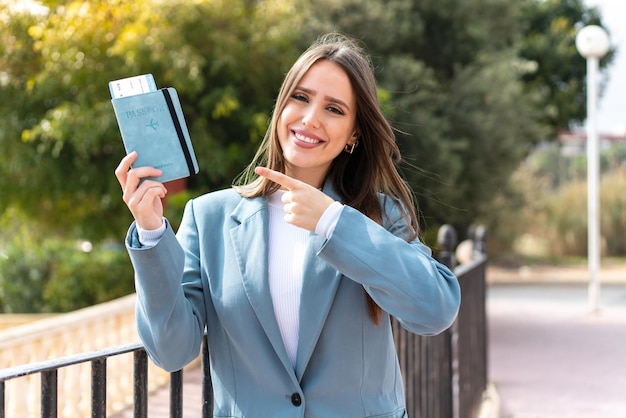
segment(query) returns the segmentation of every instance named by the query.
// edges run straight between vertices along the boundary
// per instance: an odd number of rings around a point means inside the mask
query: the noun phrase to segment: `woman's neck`
[[[286,171],[285,174],[293,178],[303,182],[320,190],[323,186],[328,169],[323,169],[310,168],[304,169],[300,168],[286,167]]]

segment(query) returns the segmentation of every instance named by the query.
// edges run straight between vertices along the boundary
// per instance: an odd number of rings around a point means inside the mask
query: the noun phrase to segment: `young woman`
[[[418,223],[410,190],[397,171],[394,161],[400,158],[393,131],[379,109],[374,73],[368,57],[351,39],[337,34],[324,36],[302,54],[286,76],[279,93],[269,129],[259,151],[235,188],[210,193],[188,202],[177,235],[163,217],[162,199],[167,191],[162,184],[141,178],[161,174],[152,167],[130,168],[137,155],[128,154],[115,171],[135,220],[127,235],[127,247],[136,272],[138,330],[152,360],[166,370],[178,370],[197,357],[205,329],[208,335],[216,417],[282,418],[406,417],[405,398],[389,318],[393,314],[406,329],[422,335],[436,334],[448,328],[456,317],[461,297],[454,273],[431,257],[431,251],[418,240]]]

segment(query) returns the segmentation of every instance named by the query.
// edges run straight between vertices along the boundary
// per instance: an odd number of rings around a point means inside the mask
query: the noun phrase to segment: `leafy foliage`
[[[481,213],[494,192],[504,186],[513,168],[527,154],[532,145],[546,136],[543,125],[555,129],[584,116],[581,87],[585,69],[573,43],[577,23],[600,23],[596,11],[585,9],[579,0],[565,2],[524,0],[523,7],[505,0],[472,1],[348,0],[287,1],[283,0],[167,2],[135,1],[46,1],[50,9],[46,16],[1,12],[9,30],[2,34],[2,93],[17,99],[0,103],[0,113],[9,122],[0,139],[6,150],[0,170],[0,184],[12,197],[1,202],[0,210],[14,204],[52,232],[87,238],[119,237],[130,219],[119,197],[119,187],[112,173],[123,153],[106,86],[109,80],[151,71],[160,85],[177,87],[202,169],[200,175],[190,181],[189,189],[201,191],[228,186],[251,158],[266,127],[281,78],[300,51],[322,32],[340,30],[362,39],[374,58],[382,95],[388,98],[387,112],[397,128],[407,164],[402,168],[420,196],[420,208],[434,228],[442,222],[468,225]],[[563,114],[554,120],[551,109],[558,109]]]
[[[361,39],[374,59],[384,109],[396,129],[405,160],[401,168],[418,194],[426,235],[445,221],[463,228],[491,211],[490,202],[496,192],[507,189],[509,175],[534,145],[555,130],[584,118],[583,91],[584,67],[572,41],[578,24],[601,23],[595,11],[584,8],[581,1],[435,0],[199,0],[194,1],[46,0],[37,14],[17,11],[6,2],[0,4],[0,113],[4,125],[0,131],[0,228],[0,251],[24,251],[21,274],[37,283],[46,274],[30,272],[28,265],[43,273],[52,256],[38,253],[45,250],[86,271],[82,256],[43,243],[50,237],[64,242],[113,240],[119,242],[132,218],[120,199],[121,190],[112,172],[124,153],[107,89],[109,80],[151,72],[159,85],[177,88],[201,168],[200,174],[189,180],[187,194],[172,198],[167,214],[176,225],[186,198],[214,189],[228,187],[253,156],[266,128],[282,78],[298,54],[322,32],[341,31]],[[9,231],[16,214],[42,239],[16,246]],[[64,282],[75,280],[68,266]],[[67,293],[62,297],[91,297]]]
[[[585,7],[583,0],[529,0],[522,8],[522,20],[525,24],[520,55],[535,67],[534,71],[526,73],[523,78],[527,90],[538,92],[545,96],[542,122],[550,128],[554,138],[557,131],[570,128],[575,124],[584,121],[586,114],[586,86],[585,81],[586,71],[585,60],[578,52],[575,45],[577,31],[587,25],[602,25],[598,9]],[[600,68],[606,68],[614,58],[615,51],[613,47],[601,61]]]
[[[5,214],[15,221],[12,227],[5,229],[6,239],[0,242],[0,313],[33,313],[66,312],[126,295],[133,291],[132,268],[129,258],[123,246],[110,242],[104,242],[94,246],[90,242],[52,237],[45,237],[35,230],[29,230],[26,222],[19,222],[22,215],[18,213]]]
[[[510,180],[510,185],[493,202],[493,215],[482,219],[493,230],[498,231],[490,238],[490,253],[499,258],[511,250],[519,255],[548,256],[558,257],[587,255],[587,203],[586,164],[584,156],[576,154],[570,155],[562,153],[561,148],[555,144],[547,144],[536,149],[515,172]],[[623,238],[626,233],[626,195],[622,192],[626,186],[626,175],[624,168],[625,157],[623,144],[616,144],[601,153],[602,164],[600,187],[600,209],[601,251],[603,256],[624,256],[626,252],[626,243]]]
[[[0,209],[5,210],[9,204],[16,205],[54,233],[86,238],[119,237],[130,221],[113,172],[124,153],[110,103],[107,84],[111,80],[137,74],[152,72],[160,86],[175,86],[179,93],[203,173],[189,185],[203,190],[226,186],[250,159],[264,131],[281,78],[299,50],[290,43],[300,21],[291,2],[279,0],[252,2],[240,1],[158,2],[158,7],[150,0],[133,2],[79,1],[54,2],[47,16],[11,15],[7,9],[3,13],[11,23],[2,55],[3,93],[20,98],[19,107],[7,101],[0,105],[0,114],[14,122],[0,137],[1,144],[7,143],[11,152],[2,154],[8,161],[0,167],[0,186],[11,193],[11,199],[3,200]],[[17,57],[10,54],[15,50],[21,50]]]
[[[527,153],[533,143],[544,136],[536,109],[541,96],[526,93],[521,78],[527,70],[526,62],[518,56],[522,25],[517,5],[505,0],[493,0],[477,2],[439,1],[399,1],[382,4],[374,0],[328,1],[315,9],[320,22],[331,22],[335,28],[361,37],[374,57],[379,73],[380,87],[389,93],[392,106],[389,115],[400,132],[399,138],[406,162],[404,169],[407,179],[415,186],[427,229],[448,222],[465,228],[488,208],[487,203],[496,191],[504,186],[513,169]]]

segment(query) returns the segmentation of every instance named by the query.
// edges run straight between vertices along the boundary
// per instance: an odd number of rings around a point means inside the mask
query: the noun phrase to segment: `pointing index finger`
[[[255,173],[272,181],[278,184],[291,191],[299,185],[299,181],[277,171],[269,169],[265,167],[255,167]]]

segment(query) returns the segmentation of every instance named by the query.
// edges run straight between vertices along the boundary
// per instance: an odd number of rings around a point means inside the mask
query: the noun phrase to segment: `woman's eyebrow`
[[[329,96],[324,96],[324,99],[334,103],[336,103],[344,107],[349,111],[350,107],[343,101],[335,97]],[[312,95],[316,95],[316,91],[301,86],[297,86],[295,90],[300,90],[308,94]]]

